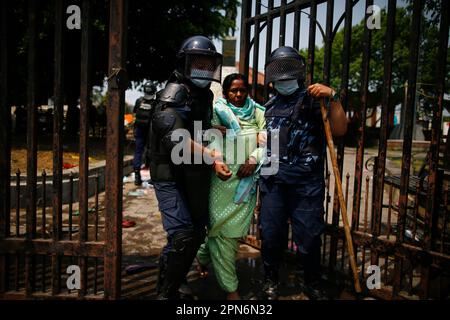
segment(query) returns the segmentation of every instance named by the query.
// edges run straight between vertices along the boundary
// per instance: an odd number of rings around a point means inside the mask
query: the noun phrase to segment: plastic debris
[[[133,196],[140,197],[146,195],[146,194],[145,190],[139,189],[138,189],[134,191],[130,191],[126,194],[129,196]]]
[[[128,176],[125,176],[123,179],[123,183],[125,183],[134,182],[135,180],[135,176],[134,172],[132,173]]]
[[[72,216],[78,216],[80,215],[80,211],[78,210],[76,210],[72,212]],[[92,213],[95,212],[95,208],[89,208],[88,211],[88,213]],[[100,209],[99,210],[100,212]]]
[[[127,228],[134,227],[136,224],[136,222],[131,220],[123,220],[122,225],[123,228]]]
[[[75,165],[68,163],[63,163],[63,169],[70,169],[76,167],[78,166],[76,165]]]

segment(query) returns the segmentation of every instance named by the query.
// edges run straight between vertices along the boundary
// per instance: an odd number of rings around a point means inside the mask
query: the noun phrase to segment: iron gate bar
[[[118,299],[120,296],[122,237],[122,198],[123,192],[122,187],[123,165],[123,145],[122,140],[123,136],[124,95],[124,89],[119,85],[113,87],[111,81],[108,86],[109,98],[107,113],[107,135],[105,189],[105,241],[106,247],[104,263],[105,274],[104,279],[105,298],[110,299]],[[123,69],[125,62],[125,52],[127,21],[127,0],[110,0],[109,68],[109,74],[112,75],[117,69]],[[113,78],[112,81],[117,80]]]
[[[46,193],[47,187],[47,175],[45,169],[44,169],[42,173],[42,197],[43,201],[42,206],[42,213],[41,232],[41,237],[44,238],[45,238],[46,232],[46,209],[47,205],[46,201],[47,197],[47,191]]]
[[[21,238],[11,237],[0,243],[0,251],[5,252],[13,253],[16,251],[24,252],[31,251],[37,255],[48,254],[70,256],[85,256],[102,258],[105,252],[103,242],[85,242],[81,244],[75,241],[63,240],[55,242],[51,239],[35,239],[31,241],[26,239]]]
[[[326,24],[325,29],[326,35],[324,39],[324,53],[323,76],[323,83],[328,86],[330,85],[331,62],[332,56],[331,58],[332,41],[331,37],[333,28],[333,22],[334,0],[328,0],[327,3]],[[338,245],[338,238],[331,237],[330,249],[329,256],[329,264],[330,268],[334,268],[336,266]],[[335,187],[333,202],[332,225],[339,226],[339,206],[338,204],[339,200],[338,191]],[[342,171],[340,171],[340,178],[342,182]]]
[[[325,2],[328,0],[297,0],[283,6],[274,7],[271,11],[269,8],[268,11],[257,16],[252,16],[254,17],[247,16],[245,20],[248,24],[253,24],[256,19],[261,20],[266,20],[269,15],[270,15],[272,19],[276,18],[281,17],[282,13],[281,10],[284,10],[285,15],[295,12],[297,7],[306,8],[312,3],[320,4]],[[251,1],[247,0],[243,0],[242,8],[244,9],[244,2],[249,1],[251,4]],[[269,7],[270,8],[270,4]]]
[[[368,28],[366,23],[364,29],[363,52],[361,82],[361,115],[360,138],[358,142],[356,159],[355,164],[354,187],[353,209],[352,214],[352,223],[354,223],[354,230],[358,230],[359,226],[362,179],[363,175],[363,159],[364,155],[365,129],[367,104],[370,59],[371,39],[371,32]],[[367,12],[367,8],[373,4],[373,0],[366,0],[365,13],[366,11],[365,20],[366,22],[370,15]]]
[[[408,88],[405,109],[405,121],[403,145],[402,164],[400,182],[400,188],[397,237],[397,241],[404,242],[407,205],[408,199],[408,189],[411,161],[411,157],[413,125],[413,118],[415,103],[417,72],[419,44],[420,36],[421,16],[423,4],[423,0],[415,0],[413,3],[413,12],[410,36],[409,64]],[[393,292],[394,296],[399,292],[401,281],[402,266],[398,257],[395,258],[396,263],[394,269],[394,288]]]
[[[54,106],[53,129],[53,171],[52,204],[53,208],[52,215],[52,238],[55,243],[62,239],[62,188],[63,190],[62,177],[63,153],[62,146],[63,134],[62,130],[63,122],[63,81],[64,77],[63,62],[63,48],[64,44],[63,33],[63,28],[64,24],[63,20],[64,0],[55,0],[55,22],[54,57]],[[61,257],[57,254],[53,254],[51,260],[51,289],[52,295],[59,294],[61,285]]]
[[[309,65],[307,76],[307,84],[313,84],[314,78],[314,68],[315,52],[316,28],[317,8],[318,0],[312,0],[310,10],[309,32],[308,53],[308,67]]]
[[[259,50],[260,28],[260,22],[257,18],[255,21],[254,28],[254,36],[253,57],[252,80],[252,94],[254,99],[257,99],[258,85],[258,74]],[[261,11],[261,1],[257,0],[255,4],[255,15],[259,15]]]
[[[91,87],[91,1],[87,0],[83,0],[82,7],[81,23],[82,27],[81,36],[81,70],[80,79],[81,83],[80,92],[80,131],[79,152],[80,156],[79,161],[79,186],[78,190],[79,194],[79,242],[82,243],[88,241],[88,200],[89,180],[88,176],[89,170],[89,151],[88,147],[89,127],[89,112],[91,105],[90,95]],[[79,296],[81,297],[87,294],[87,272],[88,268],[87,263],[87,257],[79,257],[79,265],[81,270],[81,274]]]
[[[8,61],[8,44],[7,37],[8,15],[8,7],[6,1],[2,1],[0,5],[1,14],[0,35],[0,114],[2,119],[4,119],[3,124],[0,129],[0,167],[4,168],[0,173],[0,241],[10,236],[10,173],[11,169],[10,166],[11,134],[10,132],[11,114],[7,99]],[[8,271],[9,260],[8,255],[1,253],[0,256],[0,293],[7,291],[9,279],[7,269]]]
[[[424,240],[424,244],[423,248],[431,251],[433,238],[432,227],[437,225],[437,219],[439,208],[439,202],[436,201],[438,196],[441,194],[438,179],[438,169],[441,135],[441,125],[443,109],[443,97],[445,90],[446,67],[449,29],[449,5],[447,0],[441,0],[441,15],[438,54],[438,61],[436,81],[437,95],[437,107],[433,115],[432,134],[429,152],[429,167],[427,203],[425,215]],[[428,297],[428,282],[430,269],[429,266],[423,266],[421,271],[422,275],[421,280],[421,297]],[[444,224],[444,231],[446,227]]]
[[[15,233],[16,237],[19,237],[20,235],[20,183],[21,177],[20,179],[21,173],[19,169],[17,169],[16,176],[16,205],[15,228]]]
[[[352,2],[352,0],[346,0],[345,9],[345,14],[340,18],[345,17],[343,50],[342,57],[342,79],[340,91],[340,95],[341,103],[345,113],[348,109],[348,90],[349,82],[350,48],[351,36],[352,18],[353,6],[358,0]],[[340,138],[337,144],[337,153],[336,151],[339,172],[340,172],[342,178],[343,171],[345,144],[344,145],[345,138]],[[346,181],[346,193],[348,193],[350,175],[347,172]],[[339,217],[339,202],[336,201],[334,211],[335,209]],[[342,253],[344,257],[345,246],[343,245]],[[348,200],[348,196],[346,196],[346,210],[347,208]],[[335,192],[334,199],[337,199],[338,196]],[[336,25],[335,30],[338,29]],[[338,22],[339,25],[342,22]],[[332,36],[334,39],[334,34]],[[355,251],[355,246],[353,246]]]
[[[267,19],[266,40],[265,59],[265,63],[267,63],[269,57],[272,51],[272,47],[273,25],[273,19],[271,13],[273,9],[274,5],[274,0],[269,0],[268,3],[268,7],[267,9],[269,14],[267,15]],[[264,98],[267,101],[269,97],[269,93],[268,86],[264,85]],[[264,78],[265,78],[265,74],[264,73]],[[265,84],[265,79],[264,80],[264,84]],[[241,51],[242,53],[242,48]]]
[[[395,29],[396,28],[395,21],[397,0],[389,0],[385,41],[384,70],[383,89],[381,106],[382,106],[381,116],[380,133],[377,168],[376,175],[376,182],[374,208],[373,217],[374,215],[374,225],[371,233],[375,236],[379,236],[381,231],[381,224],[383,203],[384,183],[384,179],[386,166],[387,148],[387,143],[389,128],[389,115],[391,100],[392,74],[392,69],[393,53]],[[378,254],[376,250],[372,255],[371,264],[378,264]]]
[[[242,0],[241,21],[241,28],[240,49],[239,72],[244,75],[249,76],[249,49],[250,29],[250,25],[247,21],[251,14],[251,9],[252,5],[251,0]]]
[[[26,239],[31,240],[35,238],[36,234],[36,197],[37,165],[37,158],[36,103],[36,77],[37,27],[37,5],[36,0],[28,0],[28,13],[29,29],[28,33],[29,37],[28,42],[28,69],[27,92],[27,105],[28,109],[27,122],[27,190],[26,227]],[[35,284],[34,273],[35,258],[27,251],[25,254],[25,291],[27,296],[30,296],[34,289]]]
[[[301,15],[300,8],[298,3],[296,3],[295,9],[294,22],[294,26],[293,43],[293,47],[297,50],[299,50],[300,38],[300,33],[301,19]]]
[[[287,13],[285,9],[286,7],[286,0],[281,0],[280,13],[280,20],[279,39],[279,47],[282,46],[284,46],[286,41],[286,16]]]
[[[332,55],[331,56],[332,43],[331,34],[332,36],[333,22],[334,0],[328,0],[327,3],[326,29],[326,37],[322,40],[324,40],[325,49],[324,60],[323,80],[324,84],[329,86],[330,84],[331,63]]]
[[[273,26],[273,21],[272,12],[274,5],[274,0],[269,0],[268,3],[267,27],[266,36],[266,53],[265,51],[266,57],[265,62],[267,62],[270,55],[272,51],[272,46]]]
[[[346,17],[348,10],[352,10],[353,8],[360,0],[354,0],[351,3],[350,8],[347,3],[346,1],[345,11],[344,12],[338,20],[335,26],[331,35],[331,40],[333,41],[336,35],[336,34],[339,30],[339,28],[342,22]]]
[[[420,247],[407,243],[397,243],[395,239],[376,238],[375,239],[371,233],[360,231],[352,231],[352,237],[357,246],[365,246],[370,249],[379,251],[382,254],[388,253],[389,254],[394,254],[402,258],[406,258],[412,256],[418,259],[426,255],[430,259],[429,264],[440,266],[441,269],[446,269],[450,268],[450,255],[436,251],[427,251]],[[327,233],[332,234],[334,233],[338,238],[344,238],[345,236],[343,228],[336,229],[331,224],[326,226]]]

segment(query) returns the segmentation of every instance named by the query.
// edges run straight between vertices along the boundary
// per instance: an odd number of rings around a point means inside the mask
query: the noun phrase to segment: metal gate
[[[92,59],[91,27],[93,23],[92,8],[95,2],[83,0],[81,8],[81,57],[79,163],[79,174],[63,176],[63,150],[62,140],[63,128],[63,86],[65,75],[63,67],[63,51],[65,40],[62,32],[66,25],[66,8],[69,4],[62,0],[54,1],[54,38],[54,72],[53,165],[51,184],[47,184],[47,172],[37,173],[37,107],[36,103],[37,63],[38,20],[40,12],[37,8],[38,0],[27,0],[27,45],[28,49],[27,84],[27,157],[26,183],[21,181],[21,173],[17,172],[17,180],[10,179],[11,143],[11,103],[8,99],[8,81],[14,70],[8,62],[8,44],[13,35],[18,22],[9,18],[15,2],[1,1],[0,66],[0,108],[2,124],[0,136],[0,298],[14,299],[37,298],[115,299],[120,298],[122,219],[123,121],[125,80],[124,64],[125,54],[126,18],[126,0],[110,0],[109,5],[110,10],[109,37],[109,98],[107,110],[107,128],[105,181],[106,193],[104,215],[98,211],[98,190],[96,187],[96,209],[94,215],[88,216],[88,196],[89,184],[98,185],[99,176],[89,176],[88,140],[89,131],[88,112],[90,104]],[[80,271],[80,290],[73,290],[65,284],[76,268]],[[21,184],[25,187],[26,213],[24,218],[21,210],[20,197]],[[63,212],[62,192],[70,192],[69,210]],[[79,199],[79,217],[75,218],[71,205],[74,197]],[[46,188],[52,186],[51,203],[47,202]],[[11,210],[11,191],[14,187],[15,210]],[[78,230],[77,235],[73,235],[76,221]],[[78,191],[74,196],[74,185]]]
[[[358,267],[365,285],[369,265],[379,266],[381,273],[382,289],[368,290],[373,295],[387,299],[407,297],[434,298],[448,298],[449,290],[450,252],[448,232],[449,200],[449,174],[438,165],[443,138],[441,128],[445,79],[446,75],[449,22],[449,5],[447,0],[441,0],[438,54],[434,83],[438,91],[434,100],[436,107],[433,112],[431,138],[427,156],[429,174],[426,179],[420,179],[409,173],[412,162],[413,128],[420,34],[424,4],[423,0],[412,0],[412,20],[410,26],[409,71],[406,101],[400,175],[392,177],[386,173],[386,156],[393,112],[391,100],[392,70],[396,20],[397,0],[388,0],[387,15],[387,26],[383,51],[384,65],[381,122],[379,137],[378,154],[373,160],[373,174],[363,174],[365,143],[367,134],[365,125],[368,106],[369,82],[371,78],[370,63],[379,63],[370,60],[371,52],[372,30],[365,24],[359,96],[361,126],[358,131],[358,143],[356,148],[354,171],[346,175],[346,199],[351,205],[351,226]],[[266,59],[276,45],[273,41],[274,20],[278,21],[279,31],[278,46],[285,45],[287,37],[291,37],[294,48],[299,49],[301,18],[308,19],[309,29],[307,83],[320,82],[330,84],[331,64],[342,62],[340,94],[344,110],[348,110],[350,50],[354,6],[364,0],[346,0],[344,13],[335,24],[333,17],[335,1],[331,0],[279,0],[276,7],[273,0],[263,1],[243,0],[242,5],[240,51],[240,72],[250,76],[253,98],[268,97],[268,92],[258,81],[258,66],[261,59]],[[333,177],[326,172],[326,215],[327,227],[324,237],[322,264],[328,266],[331,275],[341,274],[351,286],[350,267],[346,250],[344,231],[340,220],[338,196],[334,194]],[[318,29],[322,34],[324,45],[323,80],[318,80],[314,70],[316,37]],[[331,61],[332,46],[336,33],[344,22],[344,36],[341,62]],[[344,165],[344,140],[339,140],[337,144],[338,164],[342,176]],[[326,6],[326,25],[324,29],[316,22],[319,5]],[[260,58],[261,36],[266,38],[264,57]],[[400,192],[398,203],[394,203],[392,194],[396,187]],[[373,4],[373,0],[365,0],[366,22],[369,16],[367,9]],[[293,28],[288,31],[286,22],[289,15],[293,20]],[[415,241],[420,228],[424,238]],[[424,207],[425,213],[420,219],[419,206]],[[353,194],[349,197],[348,190],[353,183]],[[256,234],[257,228],[251,227],[252,234]],[[290,239],[289,249],[295,246]],[[253,61],[250,67],[250,56]]]

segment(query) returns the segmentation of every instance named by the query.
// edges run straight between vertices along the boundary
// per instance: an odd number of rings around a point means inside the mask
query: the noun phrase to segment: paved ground
[[[123,216],[124,220],[131,220],[137,222],[134,227],[123,229],[123,239],[124,269],[131,265],[150,264],[147,271],[130,277],[126,280],[125,293],[125,298],[150,299],[155,297],[154,287],[156,280],[158,255],[166,241],[154,192],[153,187],[135,187],[133,181],[133,176],[125,178],[124,189]],[[239,291],[244,299],[258,299],[260,290],[262,286],[262,272],[260,255],[259,251],[247,245],[241,244],[237,264],[240,283]],[[220,288],[215,278],[213,268],[209,266],[209,275],[207,279],[199,279],[194,265],[189,276],[190,285],[199,299],[225,299],[225,294]],[[291,256],[287,255],[286,261],[281,272],[282,278],[281,299],[308,299],[302,293],[300,287],[296,284],[297,272],[294,266]],[[355,299],[352,295],[345,291],[342,286],[324,280],[324,289],[329,297],[336,299]],[[143,179],[148,178],[148,171],[142,170]]]

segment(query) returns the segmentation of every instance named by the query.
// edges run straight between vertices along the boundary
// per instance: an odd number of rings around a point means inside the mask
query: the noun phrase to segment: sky
[[[301,14],[300,37],[300,48],[307,48],[309,35],[309,20],[306,14]],[[353,13],[352,24],[354,25],[358,23],[364,18],[365,4],[366,1],[361,0],[353,7]],[[293,44],[294,14],[291,14],[286,17],[286,45],[292,46]],[[241,9],[239,6],[236,22],[236,30],[235,34],[236,40],[236,62],[239,59],[241,23]],[[260,44],[260,58],[258,62],[258,67],[259,71],[263,71],[264,67],[264,59],[260,59],[265,56],[266,30],[261,31]],[[339,19],[344,12],[345,8],[345,0],[334,0],[334,25]],[[326,2],[318,6],[317,11],[317,19],[325,31],[326,26]],[[279,46],[279,18],[274,20],[273,29],[272,48]],[[136,99],[142,96],[142,92],[135,90],[126,90],[126,102],[133,105]],[[382,9],[387,7],[387,0],[374,0],[374,5],[378,6]],[[316,35],[316,44],[320,46],[323,42],[322,36],[317,28]],[[222,53],[222,43],[220,39],[213,39],[218,51]],[[264,6],[268,6],[268,0],[261,0],[262,6],[261,13],[268,12]],[[405,6],[405,0],[397,0],[397,6]],[[281,0],[274,0],[274,7],[280,6]],[[250,56],[250,65],[253,65],[253,52],[251,49]],[[344,27],[344,21],[342,21],[340,28]],[[253,5],[252,12],[255,12],[255,4]],[[250,34],[253,39],[253,27]],[[305,9],[305,13],[309,13],[309,9]],[[288,4],[294,0],[287,0]],[[253,4],[257,2],[253,0]]]

